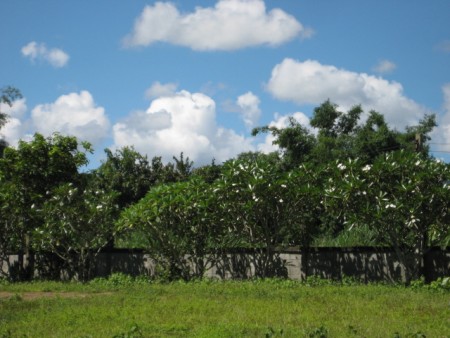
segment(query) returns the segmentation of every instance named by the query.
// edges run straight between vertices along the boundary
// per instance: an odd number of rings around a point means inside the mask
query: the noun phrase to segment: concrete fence
[[[288,250],[276,252],[272,259],[277,265],[277,275],[287,277],[294,280],[302,280],[307,276],[313,275],[331,279],[340,279],[344,276],[353,277],[364,282],[375,281],[405,281],[405,273],[392,248],[357,247],[355,248],[311,248],[307,251],[301,250]],[[156,266],[150,255],[141,250],[116,249],[102,252],[96,256],[92,273],[92,277],[106,277],[112,273],[119,272],[131,275],[154,275]],[[261,254],[253,250],[235,250],[235,251],[218,256],[207,265],[203,275],[206,277],[222,279],[243,279],[261,276],[261,269],[264,264]],[[450,249],[431,248],[427,253],[424,260],[425,268],[424,274],[427,280],[434,280],[440,277],[450,276]],[[18,255],[11,255],[2,262],[2,275],[11,276],[17,271]],[[54,275],[50,277],[64,279],[71,275],[61,266],[58,270],[58,277]],[[35,276],[46,278],[45,272],[36,271]],[[195,269],[194,263],[190,263],[190,268]],[[51,263],[51,254],[46,259]],[[190,261],[188,256],[185,261]]]

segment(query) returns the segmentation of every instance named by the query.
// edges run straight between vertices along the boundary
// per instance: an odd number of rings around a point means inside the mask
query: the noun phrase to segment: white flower
[[[387,209],[390,208],[395,208],[397,207],[393,204],[387,204],[385,208]]]
[[[95,208],[98,209],[102,209],[102,205],[99,205]]]
[[[283,199],[279,199],[279,202],[282,203],[283,203]]]
[[[344,170],[346,169],[346,166],[344,164],[340,163],[339,163],[337,167],[339,168],[337,169]]]
[[[371,170],[371,165],[367,164],[369,165],[364,166],[362,169],[362,171],[366,172]]]
[[[284,188],[288,187],[284,184],[281,184],[282,189],[283,188]]]
[[[419,159],[418,162],[417,160],[415,164],[416,166],[421,165],[419,164],[421,163]]]

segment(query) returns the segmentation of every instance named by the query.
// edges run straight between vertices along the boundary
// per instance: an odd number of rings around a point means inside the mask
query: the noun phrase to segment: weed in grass
[[[349,334],[356,335],[358,334],[358,330],[352,325],[348,325],[348,330]]]
[[[3,332],[0,332],[0,338],[12,338],[12,334],[10,330],[9,329]]]
[[[129,275],[121,273],[112,273],[109,277],[105,278],[99,277],[101,278],[96,278],[90,281],[88,285],[110,288],[120,288],[139,285],[148,284],[150,280],[145,276],[133,277]]]
[[[139,338],[144,337],[140,327],[136,324],[135,324],[125,333],[121,333],[117,335],[114,335],[113,338]]]
[[[409,333],[405,335],[402,336],[399,332],[395,332],[393,337],[396,338],[426,338],[427,336],[423,333],[420,331],[413,333]]]
[[[265,332],[265,337],[268,338],[278,337],[282,337],[284,333],[284,330],[282,329],[278,330],[271,328],[273,327],[268,327],[266,334]]]
[[[328,336],[328,329],[324,326],[322,325],[319,327],[312,328],[307,331],[307,337],[312,338],[327,338]]]
[[[304,283],[305,285],[313,287],[317,286],[321,286],[332,285],[333,283],[333,281],[329,279],[325,279],[320,277],[321,276],[313,275],[307,277],[305,282]]]
[[[21,295],[17,293],[16,293],[10,297],[9,300],[12,301],[22,301],[23,299]]]

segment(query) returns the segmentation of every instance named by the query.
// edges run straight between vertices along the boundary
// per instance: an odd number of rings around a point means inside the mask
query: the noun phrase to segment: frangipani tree
[[[192,179],[188,181],[158,185],[150,190],[144,198],[134,205],[125,210],[120,217],[119,225],[122,230],[139,230],[145,237],[148,244],[146,248],[150,255],[163,270],[166,278],[173,279],[179,278],[188,279],[192,277],[202,277],[209,263],[209,258],[205,255],[211,252],[217,245],[213,243],[220,234],[214,233],[218,230],[211,222],[211,210],[209,185],[200,179]],[[196,270],[191,270],[193,265]]]
[[[52,195],[38,212],[42,214],[43,225],[35,230],[34,238],[41,249],[50,251],[62,259],[68,268],[69,272],[82,281],[88,280],[93,266],[93,260],[115,233],[114,224],[119,209],[115,201],[115,192],[107,192],[89,188],[81,189],[70,183],[59,186],[53,191]]]
[[[255,273],[261,277],[266,277],[280,274],[276,249],[297,245],[307,247],[311,243],[313,234],[319,229],[320,212],[321,206],[320,172],[308,165],[302,165],[298,168],[289,172],[282,171],[272,163],[263,157],[248,159],[231,161],[225,164],[222,170],[222,175],[214,184],[214,194],[216,209],[216,214],[220,214],[220,222],[230,235],[235,237],[234,245],[256,249],[259,259],[255,259]]]
[[[400,263],[404,266],[406,283],[421,276],[424,266],[424,256],[430,246],[448,243],[450,236],[450,187],[446,183],[450,176],[449,165],[435,160],[423,159],[422,155],[401,151],[388,154],[379,158],[371,165],[364,164],[357,160],[350,160],[329,166],[330,177],[325,188],[326,197],[324,201],[328,212],[345,217],[349,231],[357,226],[366,225],[375,231],[381,242],[394,247]]]

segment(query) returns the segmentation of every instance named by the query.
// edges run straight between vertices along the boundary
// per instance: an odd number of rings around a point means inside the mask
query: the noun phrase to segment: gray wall
[[[291,250],[277,252],[275,256],[278,266],[279,274],[295,280],[301,280],[308,276],[314,275],[331,279],[340,279],[344,276],[354,277],[364,282],[375,281],[405,281],[405,274],[393,250],[388,248],[312,248],[307,251]],[[100,253],[96,258],[93,276],[104,277],[116,272],[120,272],[132,275],[153,275],[155,271],[155,264],[149,255],[141,250],[114,250]],[[242,251],[221,255],[213,265],[209,266],[205,273],[205,277],[224,279],[241,279],[261,276],[261,257],[254,251]],[[444,250],[432,248],[425,257],[425,278],[430,281],[439,277],[450,276],[450,249]],[[2,272],[3,276],[13,275],[17,269],[18,255],[9,255],[9,261],[2,261]],[[71,277],[67,272],[60,269],[57,276],[53,275],[48,275],[44,272],[37,272],[41,277],[66,279]]]

